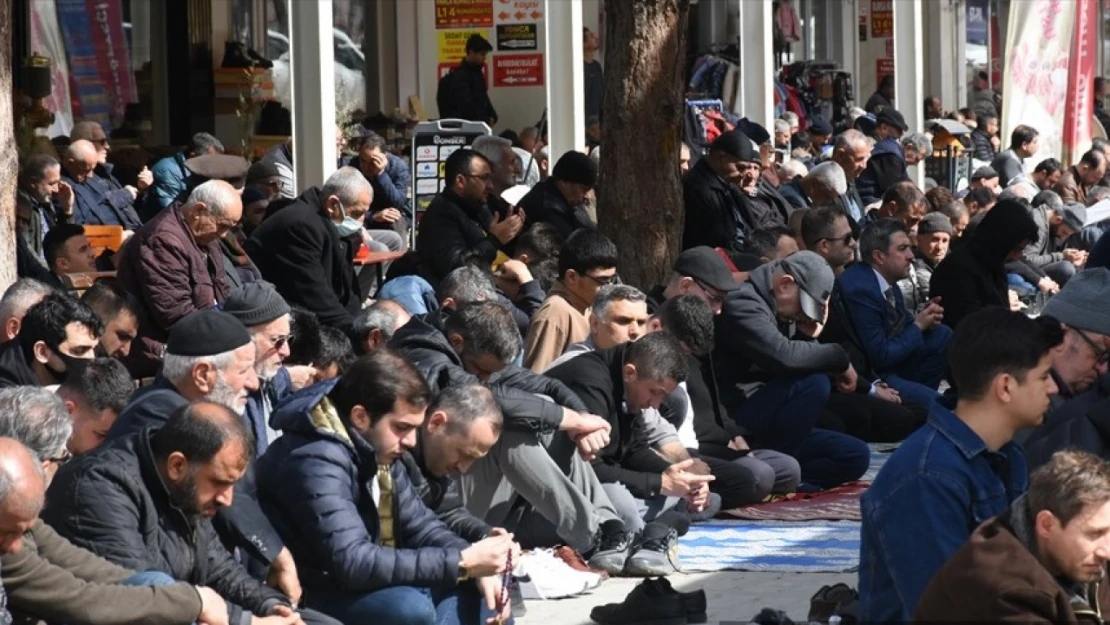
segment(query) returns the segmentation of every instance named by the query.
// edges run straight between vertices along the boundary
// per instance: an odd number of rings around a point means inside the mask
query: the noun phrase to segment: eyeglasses
[[[723,304],[724,300],[724,295],[718,290],[709,286],[700,280],[692,278],[694,281],[702,290],[706,295],[709,300],[710,306],[714,305]]]
[[[1109,351],[1095,343],[1086,333],[1081,330],[1075,329],[1076,334],[1082,338],[1082,340],[1094,350],[1098,356],[1096,361],[1098,365],[1104,365],[1110,362],[1110,351]]]
[[[291,333],[292,334],[274,337],[266,337],[268,341],[274,349],[278,350],[282,349],[285,345],[289,344],[295,339],[295,335]]]
[[[481,174],[483,175],[465,174],[461,174],[465,177],[479,180],[483,182],[488,182],[492,180],[493,174],[491,173]]]
[[[600,286],[605,286],[613,284],[620,284],[620,277],[616,274],[608,276],[597,277],[587,274],[581,274],[585,277],[591,280]]]

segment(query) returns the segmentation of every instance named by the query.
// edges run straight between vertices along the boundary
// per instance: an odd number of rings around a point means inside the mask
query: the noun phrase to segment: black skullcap
[[[596,185],[597,177],[597,165],[589,156],[577,151],[568,151],[557,161],[551,175],[556,179],[571,183],[583,185],[592,188]]]
[[[178,321],[171,327],[166,345],[166,353],[179,356],[211,356],[235,350],[251,342],[251,338],[245,326],[233,316],[225,312],[212,309],[206,309],[191,313]]]
[[[240,323],[248,328],[267,324],[290,312],[290,307],[271,283],[262,280],[258,280],[243,285],[234,289],[223,305],[223,311],[235,317]]]

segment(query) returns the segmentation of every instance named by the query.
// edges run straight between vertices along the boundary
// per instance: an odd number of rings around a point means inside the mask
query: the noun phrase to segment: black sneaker
[[[674,529],[660,523],[653,522],[648,524],[644,529],[640,542],[628,558],[623,571],[625,575],[634,576],[664,576],[679,571],[677,551],[677,534]]]
[[[676,593],[681,597],[685,612],[687,622],[691,624],[701,624],[707,622],[707,599],[704,590],[697,590],[689,593],[676,591],[666,578],[647,579],[645,583],[654,585],[654,592],[660,595]]]
[[[686,609],[681,595],[671,589],[670,593],[662,592],[655,580],[646,580],[636,586],[629,594],[623,602],[603,605],[593,608],[589,616],[593,621],[602,625],[687,625]]]
[[[598,544],[588,561],[589,567],[605,571],[611,575],[617,575],[623,571],[632,548],[634,535],[625,530],[622,522],[618,520],[610,520],[600,524]]]

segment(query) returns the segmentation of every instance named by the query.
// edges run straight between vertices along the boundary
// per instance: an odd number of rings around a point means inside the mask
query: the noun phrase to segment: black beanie
[[[584,185],[590,188],[595,187],[597,179],[597,166],[588,155],[576,151],[569,151],[562,156],[555,165],[551,175],[556,179],[571,183]]]
[[[247,283],[233,290],[223,305],[223,311],[233,316],[243,325],[249,328],[269,323],[290,312],[290,307],[272,284],[265,281],[260,280]]]

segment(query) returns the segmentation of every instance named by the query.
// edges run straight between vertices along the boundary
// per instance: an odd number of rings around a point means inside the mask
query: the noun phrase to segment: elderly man
[[[861,132],[854,129],[849,129],[839,135],[834,144],[831,160],[839,164],[844,172],[847,186],[847,191],[838,199],[838,203],[844,210],[852,224],[856,224],[864,216],[865,206],[856,185],[858,179],[866,169],[871,155],[871,140]]]
[[[805,209],[815,205],[820,205],[832,203],[848,192],[847,180],[843,169],[837,162],[825,162],[813,168],[806,176],[794,179],[780,187],[779,191],[795,208]]]
[[[187,181],[191,174],[190,170],[186,167],[186,160],[203,155],[222,153],[225,146],[215,137],[209,133],[202,132],[194,134],[185,150],[161,159],[155,163],[151,170],[154,181],[146,197],[145,211],[149,217],[171,205],[181,193],[186,190]]]
[[[372,201],[364,223],[371,232],[371,238],[395,250],[391,237],[381,233],[391,230],[402,239],[402,250],[407,242],[407,234],[413,223],[413,218],[408,197],[410,190],[410,171],[404,160],[388,152],[384,138],[371,131],[365,131],[359,139],[358,153],[346,164],[359,170],[366,178],[372,188]]]
[[[354,247],[349,239],[360,232],[373,198],[373,189],[360,171],[351,167],[343,167],[330,176],[321,188],[309,188],[294,202],[261,223],[253,232],[245,247],[265,279],[273,283],[286,302],[306,309],[316,314],[323,324],[349,331],[355,313],[361,308],[363,298],[353,266]]]
[[[1079,162],[1067,170],[1061,177],[1054,188],[1065,204],[1075,203],[1086,204],[1088,191],[1093,187],[1098,185],[1107,172],[1107,158],[1104,152],[1092,149],[1085,153]]]
[[[910,265],[908,277],[897,282],[907,309],[911,311],[922,310],[929,302],[929,283],[934,270],[947,254],[954,236],[954,230],[948,217],[941,213],[929,213],[918,224],[913,248],[914,258]]]
[[[82,140],[87,141],[95,146],[97,154],[97,164],[94,172],[98,178],[102,180],[108,192],[117,192],[126,190],[132,197],[132,202],[140,198],[153,183],[153,174],[145,165],[138,174],[135,186],[124,186],[116,178],[113,173],[114,165],[108,162],[108,155],[111,149],[108,137],[103,127],[100,123],[92,121],[77,121],[70,133],[71,142]],[[119,197],[121,201],[125,196],[120,193]]]
[[[30,249],[42,260],[43,256],[43,239],[46,233],[56,225],[70,220],[73,215],[75,201],[72,187],[61,179],[61,167],[58,161],[47,155],[34,155],[27,159],[20,170],[17,194],[25,199],[32,213],[23,235]]]
[[[250,434],[233,411],[220,404],[199,400],[176,409],[161,428],[150,427],[113,440],[67,465],[50,486],[44,520],[76,544],[119,565],[164,573],[173,579],[198,584],[208,584],[227,601],[230,622],[255,625],[301,625],[334,622],[310,611],[295,612],[298,596],[290,596],[287,589],[267,586],[252,578],[221,541],[211,519],[233,503],[233,490],[253,456]]]
[[[6,289],[0,299],[0,345],[3,345],[15,338],[19,333],[22,321],[28,310],[54,290],[50,285],[30,278],[21,278]]]
[[[895,183],[908,179],[906,168],[908,164],[908,156],[904,151],[902,136],[908,129],[903,116],[899,111],[889,107],[878,113],[875,134],[878,140],[873,149],[865,171],[859,176],[859,191],[864,202],[869,205],[880,198]]]
[[[72,189],[75,199],[73,219],[78,223],[96,225],[118,225],[129,231],[136,231],[142,226],[139,217],[132,205],[135,201],[138,193],[137,188],[129,186],[118,189],[110,189],[107,182],[96,175],[95,171],[99,163],[97,149],[93,144],[85,140],[77,140],[70,144],[65,153],[63,161],[64,174],[62,178]]]
[[[260,388],[256,368],[256,342],[245,327],[233,316],[222,311],[206,310],[192,313],[173,327],[168,340],[162,373],[152,385],[137,392],[109,431],[108,440],[123,438],[149,427],[158,427],[166,423],[172,413],[191,401],[205,400],[225,406],[239,415],[246,424],[249,396]],[[240,548],[253,559],[271,566],[271,579],[291,596],[299,596],[300,588],[292,558],[260,509],[254,495],[253,454],[243,479],[237,483],[234,504],[220,512],[216,526],[225,543]],[[252,446],[268,441],[268,436],[255,441],[252,435]]]
[[[736,186],[743,180],[758,180],[761,165],[759,154],[751,140],[741,132],[734,130],[722,134],[710,145],[708,154],[699,160],[683,180],[683,189],[685,208],[685,222],[682,244],[685,249],[698,246],[719,247],[731,252],[740,252],[748,235],[757,227],[751,213],[750,201]]]
[[[62,383],[72,373],[87,364],[94,356],[97,339],[103,328],[94,312],[67,293],[53,292],[28,310],[17,337],[0,347],[0,388],[25,385],[36,386],[48,386]]]
[[[373,304],[359,312],[354,321],[351,336],[354,349],[360,355],[368,354],[387,344],[395,333],[399,329],[409,322],[411,315],[403,305],[393,300],[378,300]]]
[[[478,137],[470,147],[488,160],[492,167],[491,174],[492,192],[488,199],[490,211],[504,215],[509,207],[501,197],[504,192],[516,185],[516,155],[509,140],[501,137],[489,135]]]
[[[225,300],[229,292],[224,270],[219,239],[235,227],[241,217],[242,205],[239,193],[227,182],[210,180],[194,189],[185,204],[160,213],[143,227],[120,251],[118,282],[128,291],[139,296],[145,313],[140,320],[138,349],[132,350],[126,362],[133,376],[146,377],[155,374],[169,328],[189,313],[211,307]]]
[[[577,151],[569,151],[561,156],[555,164],[550,177],[534,186],[520,201],[519,208],[523,210],[526,221],[524,230],[536,223],[549,223],[555,226],[561,236],[566,238],[579,229],[596,227],[586,208],[586,203],[597,182],[597,166],[591,158]]]
[[[1082,622],[1087,614],[1099,614],[1110,607],[1110,586],[1105,573],[1110,551],[1110,467],[1103,458],[1077,451],[1060,452],[1031,474],[1028,491],[995,517],[979,526],[925,587],[913,612],[915,622],[957,622],[1065,623]]]

